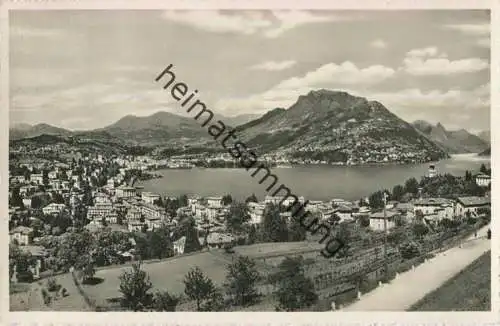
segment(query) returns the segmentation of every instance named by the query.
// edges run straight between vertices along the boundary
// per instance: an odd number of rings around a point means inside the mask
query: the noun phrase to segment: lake
[[[391,190],[394,185],[401,184],[410,177],[414,177],[418,180],[427,173],[430,164],[434,164],[439,173],[449,173],[455,175],[464,175],[466,169],[477,173],[482,163],[490,167],[490,157],[479,157],[475,154],[457,154],[448,159],[432,163],[409,165],[350,166],[296,166],[289,168],[275,168],[271,170],[279,179],[277,185],[284,184],[295,194],[310,200],[329,200],[333,198],[341,198],[349,200],[355,200],[367,196],[377,190],[386,188]],[[203,196],[208,196],[230,194],[237,200],[243,200],[254,192],[260,201],[268,194],[265,190],[269,181],[265,184],[259,184],[262,172],[254,178],[250,175],[254,170],[220,168],[210,169],[201,169],[196,168],[183,170],[169,169],[155,171],[155,173],[162,174],[163,178],[137,182],[135,186],[142,186],[144,191],[150,191],[169,196],[178,196],[184,194],[197,194]]]

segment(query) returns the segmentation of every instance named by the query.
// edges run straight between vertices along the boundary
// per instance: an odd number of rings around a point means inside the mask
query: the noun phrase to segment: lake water
[[[341,198],[349,200],[355,200],[367,196],[377,190],[385,188],[390,189],[397,184],[401,184],[410,177],[414,177],[418,180],[427,173],[430,164],[411,165],[359,166],[295,166],[291,168],[275,168],[271,170],[279,179],[277,185],[284,184],[295,194],[310,200],[329,200],[333,198]],[[269,181],[264,184],[259,184],[262,172],[254,178],[250,174],[255,170],[216,168],[218,169],[201,169],[195,168],[183,170],[168,169],[155,172],[163,175],[163,178],[144,181],[136,183],[136,186],[143,186],[145,191],[151,191],[162,195],[177,196],[184,194],[196,194],[204,196],[231,194],[234,199],[243,200],[253,193],[261,200],[268,194],[265,190]],[[478,171],[483,162],[488,168],[490,164],[490,157],[479,157],[475,154],[460,154],[448,159],[433,163],[436,167],[439,173],[449,173],[455,175],[464,175],[466,170]]]

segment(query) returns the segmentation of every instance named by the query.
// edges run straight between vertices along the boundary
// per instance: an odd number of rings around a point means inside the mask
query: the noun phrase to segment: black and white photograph
[[[492,228],[491,99],[491,9],[348,10],[304,9],[68,9],[62,10],[8,10],[8,60],[8,173],[8,199],[8,249],[9,293],[9,312],[373,312],[492,311]]]

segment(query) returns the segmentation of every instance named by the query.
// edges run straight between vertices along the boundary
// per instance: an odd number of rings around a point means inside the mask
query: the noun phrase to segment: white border
[[[1,228],[5,235],[8,231],[8,118],[9,97],[8,32],[8,10],[117,9],[320,9],[381,9],[385,10],[408,9],[491,9],[491,90],[491,120],[492,144],[500,142],[500,136],[494,128],[500,120],[499,112],[500,106],[500,28],[492,28],[500,25],[500,2],[496,0],[459,1],[455,0],[424,0],[414,1],[406,0],[388,1],[374,0],[352,1],[348,0],[328,1],[308,0],[304,1],[270,0],[178,0],[160,1],[146,0],[112,1],[95,0],[6,1],[2,4],[0,13],[1,23],[0,46],[1,54],[0,69],[1,87],[0,146],[2,158],[0,165],[0,198]],[[228,325],[245,324],[276,325],[315,324],[358,325],[362,324],[389,325],[407,324],[411,325],[436,323],[468,325],[487,324],[499,324],[500,298],[499,276],[500,222],[495,217],[500,214],[500,208],[495,205],[495,200],[499,191],[493,181],[492,189],[493,207],[492,229],[493,233],[492,246],[492,312],[339,312],[312,313],[308,312],[292,313],[257,312],[209,313],[188,312],[162,313],[145,313],[122,312],[100,313],[78,312],[9,312],[8,293],[8,265],[0,262],[0,289],[1,297],[0,324],[26,323],[39,324],[55,323],[76,324],[141,324],[166,323],[179,325],[220,324]],[[495,181],[499,165],[492,145],[492,173]],[[8,257],[8,237],[4,237],[0,249],[1,257]]]

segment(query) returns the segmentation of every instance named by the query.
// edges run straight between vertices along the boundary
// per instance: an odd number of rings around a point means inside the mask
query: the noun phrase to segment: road
[[[445,282],[454,276],[484,253],[491,249],[491,242],[485,237],[490,224],[477,231],[477,240],[473,235],[466,240],[460,247],[455,247],[448,250],[437,255],[432,259],[418,266],[413,270],[408,271],[397,276],[391,283],[380,286],[374,290],[362,296],[361,299],[354,303],[336,311],[404,311],[408,309],[426,295],[443,285]]]

